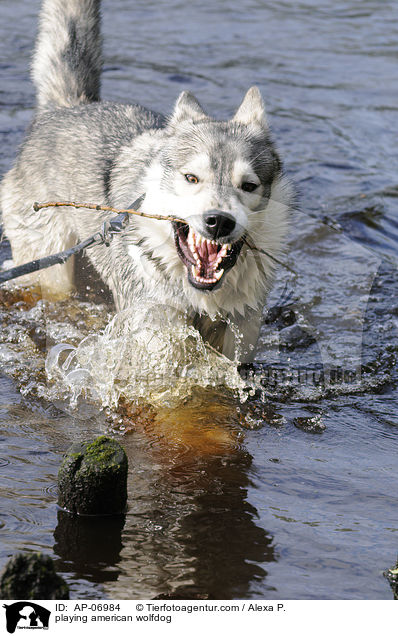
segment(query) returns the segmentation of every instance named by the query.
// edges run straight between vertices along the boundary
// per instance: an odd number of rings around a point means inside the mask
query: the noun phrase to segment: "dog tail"
[[[100,77],[102,65],[102,40],[100,30],[101,23],[100,12],[100,0],[44,0],[41,8],[39,31],[32,66],[32,76],[37,92],[38,109],[68,107],[100,100]]]

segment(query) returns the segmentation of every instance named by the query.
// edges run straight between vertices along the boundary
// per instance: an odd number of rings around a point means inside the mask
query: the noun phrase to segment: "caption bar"
[[[1,633],[28,634],[32,630],[54,634],[90,634],[94,628],[96,634],[122,634],[143,633],[151,635],[164,630],[173,635],[185,634],[188,629],[190,635],[203,634],[203,630],[257,628],[276,629],[279,636],[302,630],[309,636],[318,635],[320,626],[324,635],[335,634],[337,629],[343,632],[348,621],[355,621],[356,628],[379,631],[381,627],[390,625],[395,621],[396,607],[392,602],[376,601],[203,601],[158,600],[110,601],[77,600],[73,601],[28,601],[1,601],[2,613],[0,623]]]

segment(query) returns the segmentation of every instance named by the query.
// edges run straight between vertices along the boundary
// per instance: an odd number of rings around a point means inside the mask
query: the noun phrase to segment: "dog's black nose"
[[[214,240],[229,236],[235,228],[236,224],[235,220],[230,214],[223,212],[222,213],[216,210],[213,210],[204,215],[204,221],[207,232],[211,237]]]

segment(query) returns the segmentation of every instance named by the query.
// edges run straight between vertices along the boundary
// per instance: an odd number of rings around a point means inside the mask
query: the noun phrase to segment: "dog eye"
[[[253,192],[258,186],[258,184],[251,182],[245,182],[241,184],[241,189],[246,192]]]
[[[198,177],[192,174],[184,174],[185,178],[189,183],[193,184],[197,184],[199,181]]]

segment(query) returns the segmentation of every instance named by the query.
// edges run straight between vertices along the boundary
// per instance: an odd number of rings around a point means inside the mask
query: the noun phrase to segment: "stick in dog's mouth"
[[[207,239],[195,232],[188,224],[179,222],[173,222],[174,235],[177,252],[181,260],[187,269],[189,283],[194,287],[200,290],[213,290],[220,282],[225,272],[234,266],[240,253],[244,241],[243,237],[232,244],[225,244],[212,240]]]

